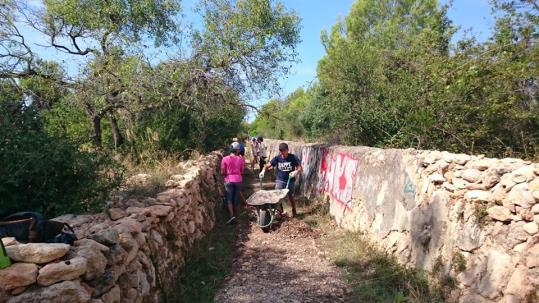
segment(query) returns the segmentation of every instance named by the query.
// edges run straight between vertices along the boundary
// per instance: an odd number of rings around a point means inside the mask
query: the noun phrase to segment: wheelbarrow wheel
[[[270,211],[266,209],[260,209],[259,212],[258,219],[258,223],[261,228],[265,231],[268,231],[270,228],[272,221],[272,217]]]

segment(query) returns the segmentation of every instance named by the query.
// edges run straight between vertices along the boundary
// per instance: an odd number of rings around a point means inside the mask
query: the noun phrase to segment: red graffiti
[[[352,193],[358,167],[359,160],[345,153],[330,154],[327,150],[324,153],[320,166],[320,176],[319,191],[328,193],[332,198],[348,208],[352,207],[351,206]]]

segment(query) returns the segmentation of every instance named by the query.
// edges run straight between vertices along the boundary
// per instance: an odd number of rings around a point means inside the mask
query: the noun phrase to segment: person
[[[239,151],[240,146],[238,142],[233,142],[231,145],[231,150],[230,155],[224,157],[221,162],[221,174],[224,176],[226,195],[227,208],[229,213],[229,219],[225,224],[232,224],[236,222],[236,211],[239,203],[239,199],[242,182],[242,175],[244,168],[244,159],[240,156]]]
[[[235,142],[239,143],[239,154],[243,157],[245,157],[245,145],[243,144],[243,140],[244,139],[240,140],[237,138],[233,138],[233,143]]]
[[[263,170],[265,165],[266,165],[266,157],[267,159],[266,150],[266,146],[264,142],[263,144],[263,137],[259,137],[257,138],[258,146],[259,165],[260,172],[261,171]]]
[[[289,192],[288,193],[288,199],[292,207],[292,217],[297,216],[295,201],[293,195],[295,187],[295,177],[302,172],[301,162],[296,155],[289,153],[288,145],[285,143],[279,143],[279,155],[275,156],[270,162],[266,164],[258,176],[263,179],[266,169],[276,168],[276,184],[275,189],[285,189],[288,183]]]
[[[252,137],[251,142],[251,148],[252,160],[250,164],[251,170],[253,170],[256,163],[258,163],[258,157],[259,147],[258,142],[256,137]]]

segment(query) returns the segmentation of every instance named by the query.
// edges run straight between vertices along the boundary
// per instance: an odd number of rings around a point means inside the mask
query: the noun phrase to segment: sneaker
[[[224,224],[231,225],[229,224],[234,224],[236,221],[236,217],[232,216],[234,217],[232,217]]]

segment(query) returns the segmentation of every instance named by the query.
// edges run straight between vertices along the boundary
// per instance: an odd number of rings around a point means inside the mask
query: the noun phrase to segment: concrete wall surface
[[[330,212],[340,226],[350,230],[365,232],[383,249],[395,256],[400,263],[455,279],[456,286],[447,301],[458,302],[539,302],[539,164],[514,158],[497,159],[435,151],[383,149],[364,147],[330,146],[292,142],[287,142],[291,152],[297,155],[302,161],[304,172],[299,178],[297,192],[308,197],[326,197],[330,203]],[[265,140],[270,158],[278,154],[278,144],[285,141]]]

